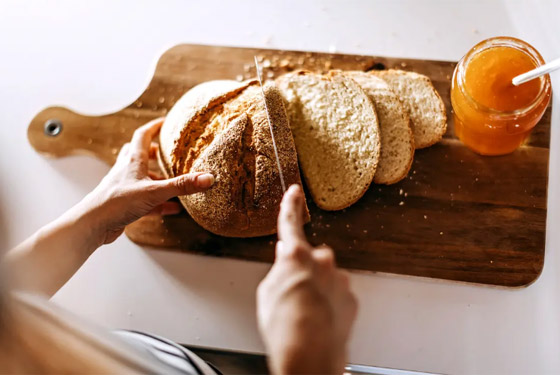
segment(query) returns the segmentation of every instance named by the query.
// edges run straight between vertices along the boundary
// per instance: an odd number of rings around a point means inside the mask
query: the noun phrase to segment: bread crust
[[[275,155],[261,92],[257,81],[251,81],[224,85],[209,93],[199,108],[192,108],[192,100],[183,101],[180,108],[173,108],[170,114],[177,109],[187,120],[179,125],[175,123],[161,130],[160,139],[170,137],[174,139],[173,148],[161,147],[159,159],[168,177],[191,172],[209,172],[215,175],[215,185],[207,191],[179,198],[189,213],[198,224],[215,234],[231,237],[256,237],[275,233],[280,204],[283,194]],[[295,148],[281,96],[275,88],[267,85],[265,89],[265,95],[286,184],[301,183]],[[182,116],[171,116],[172,121],[180,120]],[[309,221],[309,215],[306,209],[304,221]]]

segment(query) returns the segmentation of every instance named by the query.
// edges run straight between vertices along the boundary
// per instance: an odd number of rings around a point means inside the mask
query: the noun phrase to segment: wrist
[[[85,251],[92,252],[103,244],[106,230],[102,224],[101,214],[102,208],[91,204],[86,197],[60,217],[55,223],[64,227],[71,228],[71,241]]]

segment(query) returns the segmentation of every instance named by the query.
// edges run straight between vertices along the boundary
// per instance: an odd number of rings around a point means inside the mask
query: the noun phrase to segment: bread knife
[[[279,155],[275,138],[270,115],[265,95],[261,72],[258,62],[257,58],[258,57],[254,56],[254,60],[258,79],[260,85],[262,97],[269,127],[270,132],[278,169],[279,173],[280,181],[283,193],[287,192],[286,191],[286,186],[284,176],[279,157]]]

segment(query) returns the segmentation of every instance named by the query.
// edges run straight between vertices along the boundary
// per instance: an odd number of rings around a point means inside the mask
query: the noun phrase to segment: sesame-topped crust
[[[269,127],[260,87],[255,80],[242,83],[217,84],[209,90],[205,89],[205,95],[213,97],[200,107],[194,108],[192,97],[188,100],[181,99],[181,107],[170,111],[171,120],[175,122],[182,117],[171,112],[179,112],[188,118],[180,132],[174,131],[175,139],[172,150],[162,147],[160,160],[169,175],[175,176],[185,173],[203,171],[215,174],[215,185],[205,192],[179,198],[195,221],[208,230],[216,234],[233,237],[253,237],[275,233],[278,212],[283,193]],[[266,85],[265,94],[286,185],[301,183],[295,148],[281,96],[273,86]],[[160,139],[171,135],[163,127]],[[168,125],[167,129],[178,129],[177,123]]]

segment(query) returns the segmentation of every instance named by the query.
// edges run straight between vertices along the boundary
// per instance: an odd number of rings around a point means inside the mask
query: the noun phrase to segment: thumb
[[[213,174],[202,172],[198,172],[194,173],[190,173],[164,180],[153,181],[154,190],[159,194],[162,201],[164,201],[177,196],[193,194],[199,192],[205,191],[213,185],[215,180]]]

